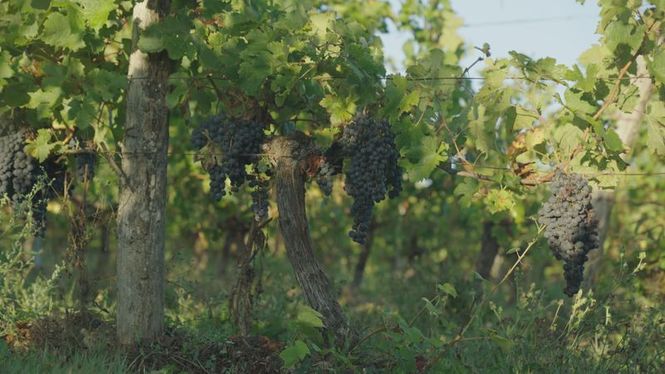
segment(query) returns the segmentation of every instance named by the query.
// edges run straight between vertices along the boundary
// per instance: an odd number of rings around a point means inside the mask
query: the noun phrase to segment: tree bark
[[[651,98],[653,93],[653,84],[652,79],[646,79],[643,77],[650,77],[644,58],[640,56],[637,60],[637,67],[636,76],[643,78],[635,80],[634,84],[638,87],[639,95],[639,100],[631,113],[621,113],[618,115],[616,132],[623,143],[630,150],[634,145],[647,105]],[[604,250],[604,246],[607,236],[611,212],[614,202],[615,190],[596,190],[593,195],[593,204],[595,215],[598,220],[599,246],[597,250],[589,252],[589,260],[587,263],[587,273],[585,279],[585,287],[587,288],[594,284],[597,276],[602,259]]]
[[[492,221],[485,221],[483,224],[483,228],[481,242],[481,250],[476,260],[476,272],[482,277],[487,280],[491,279],[492,268],[499,250],[499,244],[492,232],[495,225]]]
[[[145,0],[135,5],[133,13],[133,50],[129,62],[127,100],[127,113],[122,151],[122,170],[118,212],[118,247],[117,270],[118,285],[117,336],[120,343],[126,345],[151,341],[162,333],[164,314],[164,260],[168,127],[168,111],[166,103],[167,86],[170,64],[165,53],[149,55],[138,50],[137,43],[141,31],[163,18],[168,10],[169,0]]]
[[[258,223],[253,221],[248,233],[246,242],[244,236],[240,239],[238,251],[238,272],[236,282],[231,294],[230,303],[230,310],[236,329],[241,336],[250,336],[253,319],[253,308],[255,299],[260,291],[258,285],[261,282],[256,282],[257,273],[254,264],[254,260],[261,250],[265,250],[265,238]]]
[[[325,328],[334,334],[338,344],[342,343],[347,337],[349,333],[348,323],[336,298],[329,280],[315,256],[308,226],[305,205],[305,167],[307,157],[314,153],[311,143],[303,134],[299,133],[292,137],[283,137],[277,138],[270,143],[268,152],[274,166],[274,176],[279,214],[279,224],[289,260],[294,270],[295,276],[302,289],[309,305],[323,315]]]

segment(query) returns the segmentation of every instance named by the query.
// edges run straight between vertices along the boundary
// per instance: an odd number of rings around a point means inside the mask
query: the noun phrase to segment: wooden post
[[[162,334],[164,322],[164,287],[165,277],[164,260],[167,154],[168,144],[168,113],[166,99],[170,62],[165,52],[149,55],[140,51],[137,47],[139,36],[145,28],[160,21],[168,13],[169,0],[145,0],[135,4],[133,15],[133,50],[129,61],[126,121],[124,139],[122,143],[122,171],[117,222],[118,238],[117,272],[118,284],[117,333],[120,344],[127,345],[150,341]]]

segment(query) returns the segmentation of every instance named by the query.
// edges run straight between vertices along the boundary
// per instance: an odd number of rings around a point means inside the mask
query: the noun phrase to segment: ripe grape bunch
[[[7,195],[15,203],[19,203],[21,199],[30,194],[40,175],[39,164],[24,152],[24,141],[26,134],[24,131],[20,131],[0,138],[0,195]]]
[[[332,182],[332,178],[334,174],[334,170],[332,166],[327,162],[324,158],[319,167],[319,171],[318,171],[316,180],[319,187],[325,196],[330,196],[332,193],[333,186]]]
[[[63,188],[64,182],[62,170],[52,160],[48,160],[43,166],[24,152],[24,140],[27,135],[26,131],[18,131],[0,138],[0,196],[6,196],[11,199],[14,207],[24,202],[26,198],[31,197],[31,209],[36,227],[37,235],[43,235],[45,227],[46,204],[48,199],[54,196],[54,191],[59,191]],[[56,176],[55,180],[49,181],[51,185],[33,193],[33,189],[44,175],[48,177]]]
[[[552,194],[548,201],[544,203],[539,212],[539,222],[545,226],[545,236],[552,251],[557,259],[564,261],[564,275],[567,284],[564,291],[569,297],[577,293],[583,280],[584,264],[587,260],[587,255],[590,250],[598,247],[597,221],[594,217],[594,213],[591,203],[591,188],[585,178],[576,174],[565,174],[558,169],[550,185]]]
[[[339,141],[345,154],[349,159],[347,170],[345,174],[345,190],[353,199],[351,210],[354,221],[352,229],[349,233],[350,238],[360,244],[365,244],[372,217],[373,206],[384,199],[387,193],[391,199],[401,193],[403,169],[398,165],[399,153],[395,143],[395,137],[388,122],[384,120],[377,120],[363,116],[356,118],[353,122],[346,126]]]
[[[211,194],[215,200],[219,200],[226,195],[226,178],[230,180],[232,191],[237,191],[248,179],[255,190],[253,194],[253,209],[257,217],[264,216],[267,211],[267,186],[264,182],[259,183],[255,176],[249,176],[245,167],[254,163],[256,169],[262,145],[265,141],[264,125],[256,121],[229,118],[220,114],[205,121],[192,132],[192,144],[199,151],[206,149],[211,156],[209,162],[204,163],[211,179],[210,184]]]
[[[255,189],[251,192],[252,200],[252,210],[254,214],[255,221],[261,222],[268,218],[269,198],[269,182],[267,179],[256,176],[252,176],[249,180],[249,186]]]

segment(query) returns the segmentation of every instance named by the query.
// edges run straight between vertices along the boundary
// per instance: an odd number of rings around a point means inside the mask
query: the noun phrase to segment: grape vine
[[[579,290],[583,278],[584,264],[587,260],[587,253],[591,250],[598,247],[597,221],[594,217],[593,209],[591,203],[591,188],[585,178],[576,174],[565,174],[558,169],[550,185],[551,195],[548,201],[544,203],[539,213],[539,222],[545,226],[545,236],[548,240],[550,248],[557,259],[564,261],[564,276],[567,284],[564,292],[569,296],[576,294]]]
[[[76,175],[78,181],[82,183],[91,181],[94,177],[95,169],[97,161],[97,156],[93,153],[85,153],[76,155],[75,159]]]
[[[317,179],[316,177],[317,184],[325,196],[330,196],[332,192],[333,185],[332,184],[332,177],[334,174],[334,170],[331,164],[327,163],[324,158],[319,167],[319,170],[317,174]]]
[[[73,138],[69,143],[69,147],[77,152],[73,158],[74,164],[74,170],[77,182],[82,183],[90,182],[94,177],[95,171],[97,164],[97,154],[92,151],[92,145],[88,143],[84,149],[79,139]]]
[[[390,198],[396,197],[401,192],[403,169],[398,165],[399,153],[395,143],[395,137],[387,121],[361,116],[346,126],[339,141],[345,155],[349,158],[348,165],[345,175],[345,190],[353,199],[351,211],[354,221],[352,229],[349,233],[350,238],[360,244],[364,244],[368,235],[374,204],[383,200],[387,193]]]
[[[261,222],[268,218],[269,196],[269,182],[267,179],[257,176],[253,176],[249,182],[249,186],[255,189],[251,192],[252,202],[252,210],[254,214],[255,221]]]

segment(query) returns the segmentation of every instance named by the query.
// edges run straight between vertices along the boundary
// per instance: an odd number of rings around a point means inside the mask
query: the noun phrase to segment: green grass
[[[4,343],[0,343],[0,371],[4,374],[30,374],[34,373],[65,374],[99,374],[104,373],[115,374],[128,373],[128,363],[126,357],[121,354],[105,351],[93,351],[77,352],[68,357],[64,357],[60,354],[47,351],[31,351],[24,353],[12,353]]]

